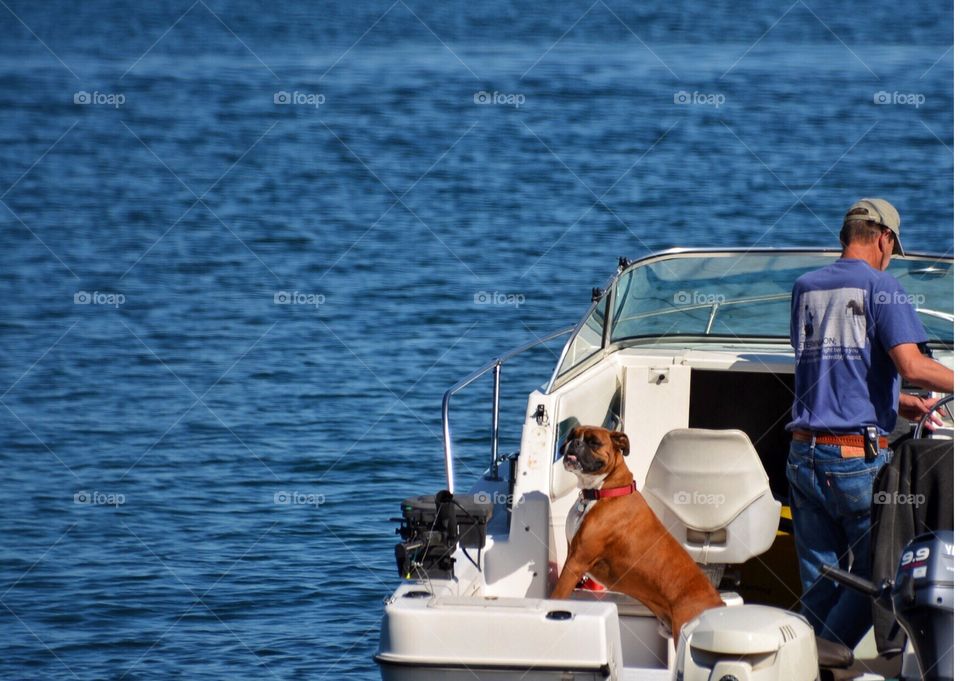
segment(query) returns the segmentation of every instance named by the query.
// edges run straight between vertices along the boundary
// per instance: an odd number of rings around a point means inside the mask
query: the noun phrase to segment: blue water
[[[0,678],[379,678],[373,662],[382,599],[395,586],[392,522],[400,498],[442,487],[439,399],[448,384],[495,353],[576,319],[621,257],[674,246],[832,245],[843,209],[861,195],[883,195],[900,207],[907,249],[952,253],[952,11],[949,3],[759,2],[565,2],[548,4],[387,2],[84,2],[5,0],[0,9],[0,465]],[[481,472],[486,451],[488,382],[454,405],[460,480]],[[549,374],[554,348],[504,371],[504,451],[515,447],[524,394]],[[484,292],[510,305],[475,304]],[[275,304],[286,291],[296,304]]]

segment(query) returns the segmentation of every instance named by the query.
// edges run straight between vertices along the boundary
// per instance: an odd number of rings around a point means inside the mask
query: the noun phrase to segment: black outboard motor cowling
[[[951,651],[953,645],[954,575],[954,544],[952,531],[937,531],[916,536],[904,549],[892,592],[893,609],[898,622],[905,630],[915,650],[921,672],[922,681],[953,680],[953,655]]]
[[[490,494],[482,492],[469,495],[454,495],[444,490],[436,494],[407,498],[401,505],[402,517],[393,519],[401,524],[397,531],[403,541],[395,545],[395,555],[399,576],[404,579],[425,578],[453,578],[456,548],[461,547],[469,560],[466,549],[477,549],[475,564],[480,570],[480,551],[486,545],[486,527],[492,516],[493,504]]]

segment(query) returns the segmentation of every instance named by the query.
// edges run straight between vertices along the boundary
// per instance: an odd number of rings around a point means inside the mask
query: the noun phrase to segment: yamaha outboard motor
[[[908,671],[908,665],[900,677],[906,681],[953,681],[953,653],[954,542],[952,531],[936,531],[918,535],[904,548],[894,582],[875,585],[866,580],[834,567],[824,565],[820,569],[825,575],[846,586],[870,595],[882,607],[892,610],[899,625],[904,629],[913,647],[919,673]]]
[[[953,531],[937,531],[916,536],[904,549],[892,591],[892,607],[897,620],[908,636],[916,653],[923,681],[953,680],[954,674],[952,648],[953,644],[954,578]]]

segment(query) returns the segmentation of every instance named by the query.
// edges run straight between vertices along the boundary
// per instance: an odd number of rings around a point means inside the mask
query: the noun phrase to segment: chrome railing
[[[447,487],[450,492],[454,492],[454,462],[449,413],[449,405],[453,396],[489,372],[493,371],[493,389],[491,430],[490,474],[494,480],[498,480],[500,389],[501,391],[501,368],[505,361],[556,338],[572,332],[576,326],[567,326],[513,349],[495,358],[462,379],[444,393],[442,404],[442,425]]]

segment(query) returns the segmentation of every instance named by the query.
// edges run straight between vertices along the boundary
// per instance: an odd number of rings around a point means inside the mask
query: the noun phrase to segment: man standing
[[[915,421],[936,403],[935,398],[925,399],[900,393],[900,377],[925,389],[953,393],[953,371],[922,354],[917,344],[929,339],[899,280],[884,272],[894,254],[904,255],[900,240],[900,217],[894,206],[882,199],[861,199],[847,211],[840,234],[843,251],[840,259],[827,267],[802,275],[793,286],[790,340],[795,350],[795,395],[791,421],[786,428],[794,433],[787,465],[794,533],[803,588],[802,607],[818,636],[853,648],[871,626],[870,599],[820,576],[820,564],[847,567],[852,556],[851,572],[867,579],[871,578],[870,523],[873,481],[881,466],[891,458],[886,436],[894,429],[898,413]]]

